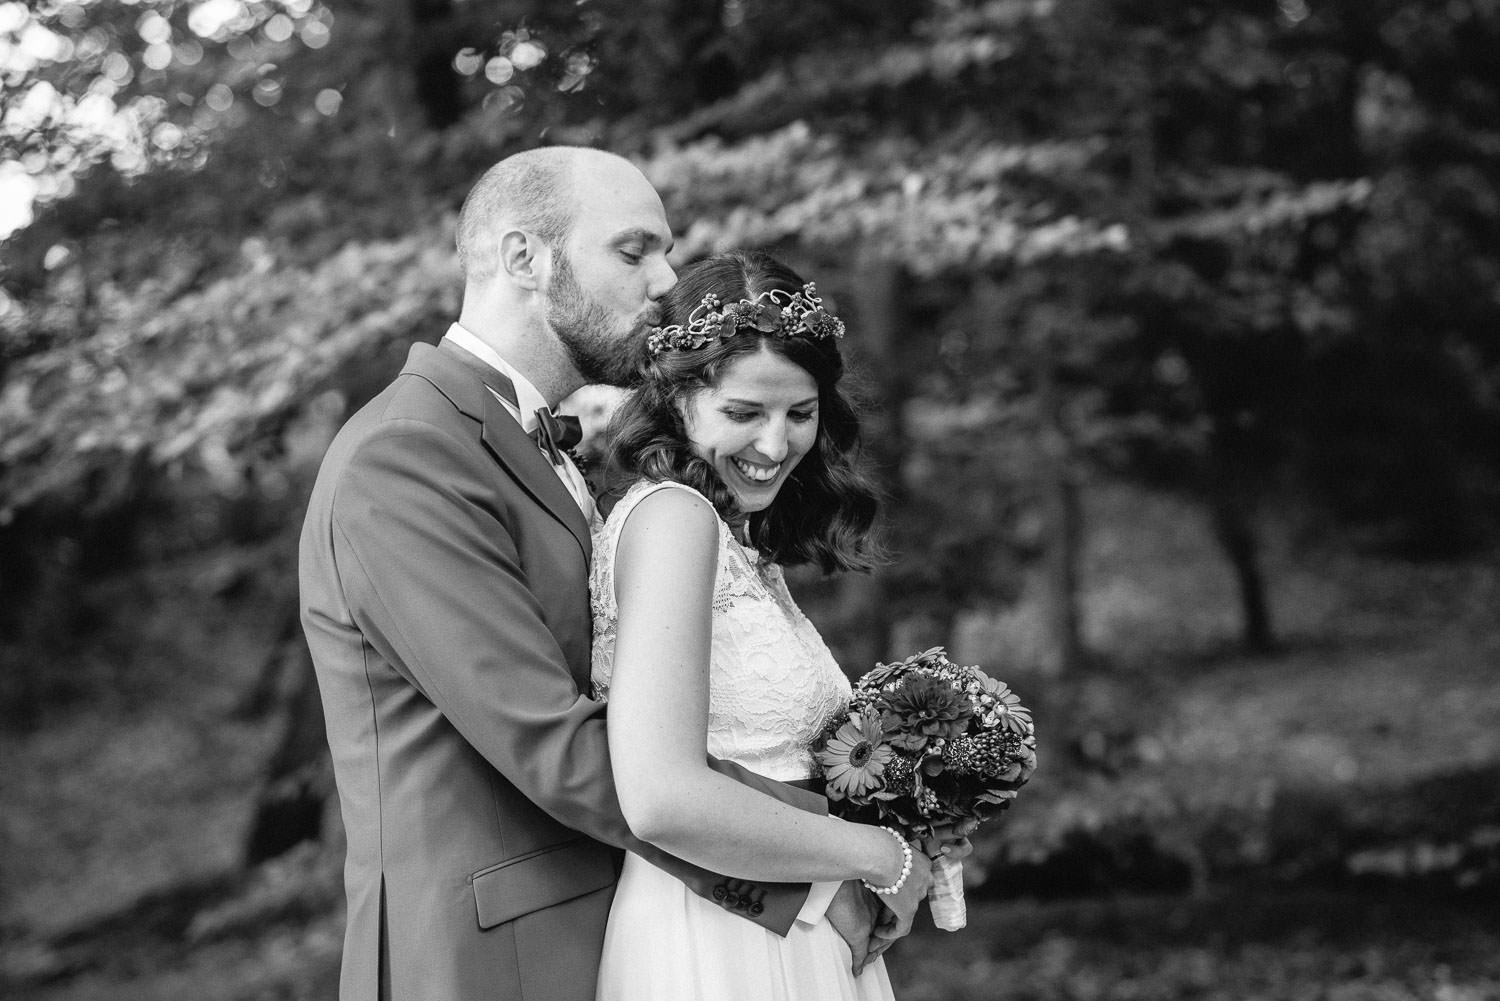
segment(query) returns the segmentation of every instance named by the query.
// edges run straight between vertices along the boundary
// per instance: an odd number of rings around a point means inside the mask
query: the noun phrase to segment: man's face
[[[629,380],[643,354],[646,331],[660,321],[658,300],[677,280],[665,257],[673,242],[660,197],[642,175],[625,161],[604,160],[579,164],[574,178],[578,204],[573,227],[562,247],[553,248],[551,276],[546,295],[546,318],[585,382],[619,385]]]

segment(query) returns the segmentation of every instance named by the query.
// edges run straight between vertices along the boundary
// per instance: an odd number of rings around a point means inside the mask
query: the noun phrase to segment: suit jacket
[[[456,349],[417,344],[398,378],[350,420],[329,448],[311,497],[299,548],[302,619],[318,678],[348,844],[345,875],[348,910],[340,994],[343,1001],[498,999],[591,1001],[621,847],[635,849],[681,877],[696,891],[784,934],[805,898],[806,886],[724,880],[658,852],[631,836],[613,791],[602,706],[590,699],[589,525],[544,456],[483,383],[488,368]],[[827,811],[823,798],[743,773],[742,779],[807,809]]]

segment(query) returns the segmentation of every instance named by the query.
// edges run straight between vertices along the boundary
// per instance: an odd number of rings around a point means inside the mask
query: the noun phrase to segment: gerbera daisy
[[[828,795],[834,799],[863,797],[882,788],[884,771],[894,752],[885,742],[879,718],[867,718],[855,712],[816,754],[825,774]]]
[[[980,682],[984,692],[995,701],[993,712],[997,720],[1012,732],[1023,735],[1033,732],[1034,726],[1030,710],[1020,704],[1020,699],[1005,683],[983,675]]]

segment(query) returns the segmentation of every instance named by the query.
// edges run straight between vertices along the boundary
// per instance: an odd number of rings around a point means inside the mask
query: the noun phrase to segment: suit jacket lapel
[[[506,410],[503,404],[486,390],[482,438],[497,459],[538,502],[561,521],[577,539],[586,557],[591,555],[590,527],[578,503],[534,441],[522,431],[519,424]]]
[[[577,502],[554,470],[550,462],[483,381],[492,372],[487,365],[457,347],[445,344],[439,348],[420,343],[413,345],[403,372],[416,375],[432,383],[462,412],[481,423],[481,439],[495,459],[540,506],[554,516],[575,536],[587,560],[591,555],[590,527]]]

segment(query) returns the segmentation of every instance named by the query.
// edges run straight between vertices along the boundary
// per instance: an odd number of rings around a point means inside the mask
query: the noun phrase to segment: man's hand
[[[882,941],[873,937],[879,908],[874,895],[863,889],[857,880],[843,882],[826,911],[827,918],[849,946],[852,957],[851,969],[856,978],[879,953],[871,950]]]
[[[972,854],[973,846],[968,836],[978,829],[979,821],[970,819],[936,827],[929,837],[923,839],[920,846],[923,852],[934,862],[943,857],[956,861],[960,861]]]

